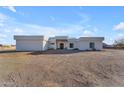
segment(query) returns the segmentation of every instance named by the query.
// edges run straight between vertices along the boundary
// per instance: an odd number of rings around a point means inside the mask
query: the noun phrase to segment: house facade
[[[74,38],[70,38],[67,36],[59,36],[51,37],[47,38],[43,36],[14,36],[14,38],[16,41],[16,50],[19,51],[42,51],[50,49],[55,49],[53,50],[60,49],[66,49],[71,50],[75,49],[82,50],[101,50],[103,47],[103,43],[104,37],[86,37]]]

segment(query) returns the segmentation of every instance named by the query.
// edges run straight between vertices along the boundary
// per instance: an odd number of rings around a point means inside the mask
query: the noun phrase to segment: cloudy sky
[[[88,36],[92,36],[105,37],[105,42],[111,44],[115,41],[113,40],[119,39],[124,37],[124,7],[101,7],[94,7],[96,6],[90,7],[65,7],[37,7],[39,6],[33,7],[35,6],[31,7],[16,7],[10,6],[12,7],[0,7],[0,43],[5,44],[15,44],[15,42],[13,39],[13,35],[44,35],[48,37],[51,36],[62,35],[66,36],[65,35],[72,37],[78,37],[76,38],[83,36],[87,37]]]

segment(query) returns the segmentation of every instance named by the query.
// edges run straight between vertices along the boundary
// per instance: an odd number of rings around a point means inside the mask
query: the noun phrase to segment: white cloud
[[[37,33],[38,34],[42,34],[48,36],[62,35],[70,35],[78,33],[83,33],[84,27],[80,25],[73,25],[71,24],[65,27],[53,27],[43,26],[32,24],[26,24],[26,27],[30,28],[34,33],[35,30],[35,35]]]
[[[2,13],[0,13],[0,27],[2,27],[6,24],[4,23],[10,18]]]
[[[116,30],[124,30],[124,22],[120,22],[119,24],[115,25],[113,29]]]
[[[118,34],[117,35],[116,39],[122,39],[123,38],[124,40],[124,34],[120,33]]]
[[[124,34],[120,33],[117,35],[120,37],[124,36]]]
[[[4,34],[0,34],[0,39],[8,37]]]
[[[13,12],[16,12],[16,8],[13,6],[6,6],[8,7],[3,7],[7,9],[8,9]]]
[[[13,31],[17,34],[20,34],[24,32],[23,30],[19,28],[15,28]]]
[[[47,37],[52,36],[61,35],[65,35],[73,37],[86,36],[93,36],[96,30],[97,31],[98,29],[93,27],[89,25],[85,26],[79,23],[71,24],[63,24],[62,26],[58,27],[52,27],[40,25],[34,24],[23,23],[17,22],[14,20],[12,20],[13,18],[0,13],[1,19],[1,20],[5,21],[5,20],[8,22],[5,22],[6,25],[0,29],[0,32],[2,32],[6,35],[1,35],[1,37],[5,40],[3,41],[11,42],[8,40],[14,41],[13,39],[13,35],[40,35],[49,36]],[[51,20],[55,20],[53,19],[51,18]],[[86,27],[89,26],[89,28]],[[91,29],[93,30],[88,30]]]
[[[27,33],[31,31],[32,32],[35,32],[32,34],[40,35],[38,34],[42,35],[50,37],[49,36],[63,35],[72,36],[73,37],[74,36],[78,37],[83,36],[87,37],[94,36],[94,32],[95,34],[98,30],[98,28],[94,27],[92,31],[87,29],[83,26],[79,24],[69,24],[64,27],[52,27],[44,26],[33,24],[25,24],[25,26],[26,26],[28,30],[31,30],[29,31],[27,31]]]
[[[93,30],[94,32],[98,32],[100,30],[96,27],[94,27]]]
[[[88,37],[93,36],[93,32],[86,30],[83,32],[83,36]]]
[[[1,13],[0,14],[0,23],[1,23],[5,22],[8,18],[9,17]]]
[[[6,28],[2,30],[6,33],[10,33],[11,31],[12,30]]]
[[[3,27],[4,25],[4,23],[0,23],[0,27]]]
[[[113,40],[113,44],[115,40],[117,40],[124,39],[124,34],[122,33],[118,33],[118,34],[110,38]]]

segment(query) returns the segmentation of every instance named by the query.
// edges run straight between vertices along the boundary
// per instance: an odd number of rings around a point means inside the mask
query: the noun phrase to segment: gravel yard
[[[15,86],[22,87],[24,86],[29,87],[27,86],[36,87],[49,87],[56,87],[54,86],[60,87],[58,86],[67,87],[72,87],[70,86],[76,87],[103,86],[118,86],[124,86],[124,50],[123,50],[104,49],[106,50],[98,51],[82,51],[72,50],[74,51],[59,50],[55,51],[51,50],[44,52],[18,52],[11,50],[13,51],[1,51],[0,54],[0,86]]]

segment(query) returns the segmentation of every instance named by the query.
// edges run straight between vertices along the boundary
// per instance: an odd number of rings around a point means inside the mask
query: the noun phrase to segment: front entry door
[[[64,49],[64,43],[60,43],[60,49]]]

